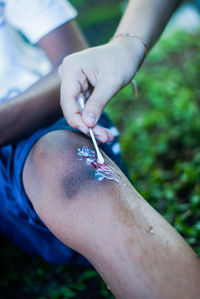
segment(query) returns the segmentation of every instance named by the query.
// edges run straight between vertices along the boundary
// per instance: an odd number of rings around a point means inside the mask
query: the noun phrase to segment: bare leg
[[[75,132],[57,131],[44,136],[35,146],[29,155],[24,168],[23,177],[25,189],[39,216],[54,234],[67,245],[82,254],[92,263],[104,280],[110,287],[115,296],[122,299],[131,298],[199,298],[200,290],[200,268],[199,261],[192,250],[175,230],[142,198],[119,170],[123,182],[119,183],[106,180],[97,183],[94,179],[94,173],[88,166],[78,159],[77,148],[86,145],[92,147],[90,141]],[[116,169],[117,166],[110,162]]]

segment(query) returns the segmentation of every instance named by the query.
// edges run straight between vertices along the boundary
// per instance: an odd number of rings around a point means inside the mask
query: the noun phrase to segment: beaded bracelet
[[[149,50],[149,47],[147,45],[141,37],[135,34],[129,33],[122,33],[114,35],[113,39],[114,38],[123,37],[131,37],[136,39],[140,41],[143,45],[145,49],[145,55],[146,57]]]

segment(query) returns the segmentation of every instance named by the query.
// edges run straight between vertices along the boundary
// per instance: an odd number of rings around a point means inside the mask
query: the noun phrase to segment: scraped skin
[[[112,180],[116,182],[120,182],[121,179],[115,168],[111,167],[105,160],[101,153],[102,160],[104,161],[103,163],[99,163],[99,158],[97,157],[97,153],[95,153],[95,151],[86,146],[83,147],[78,149],[77,153],[80,157],[79,159],[84,161],[89,167],[94,169],[95,173],[94,178],[100,181],[107,179]]]
[[[77,133],[65,131],[56,131],[48,134],[38,141],[27,158],[23,173],[23,180],[26,191],[38,215],[52,232],[64,243],[85,256],[94,266],[109,287],[116,298],[125,299],[137,299],[149,298],[156,299],[199,298],[200,290],[200,268],[199,261],[192,250],[172,227],[141,197],[114,163],[104,155],[109,164],[114,167],[121,177],[120,183],[105,179],[101,181],[94,180],[94,170],[78,158],[77,148],[85,145],[92,148],[91,142],[85,137]]]

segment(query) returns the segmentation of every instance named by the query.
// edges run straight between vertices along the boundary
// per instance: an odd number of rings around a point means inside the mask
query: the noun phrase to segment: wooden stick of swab
[[[97,143],[92,129],[90,127],[89,131],[91,138],[93,142],[94,146],[96,150],[97,156],[97,161],[99,164],[103,164],[104,163],[104,159],[100,151]],[[83,94],[81,92],[78,98],[78,102],[80,106],[81,110],[81,112],[83,111],[85,104],[85,98]]]

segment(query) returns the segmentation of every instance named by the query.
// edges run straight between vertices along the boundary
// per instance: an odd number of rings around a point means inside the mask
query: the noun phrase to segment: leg
[[[72,132],[62,131],[49,133],[36,143],[26,161],[23,174],[23,180],[26,191],[38,214],[51,231],[64,243],[85,256],[94,266],[117,298],[190,298],[197,298],[200,291],[199,281],[200,273],[200,267],[199,262],[192,250],[172,227],[142,198],[119,170],[122,181],[118,183],[106,180],[99,182],[95,182],[93,171],[79,159],[76,153],[78,147],[85,145],[91,147],[90,141],[84,137]],[[113,167],[118,168],[110,161]]]

